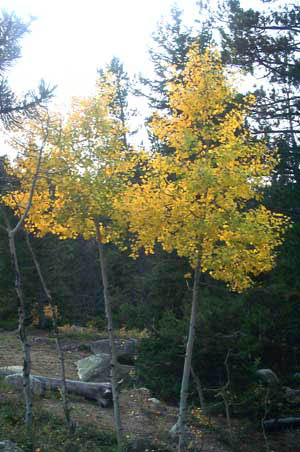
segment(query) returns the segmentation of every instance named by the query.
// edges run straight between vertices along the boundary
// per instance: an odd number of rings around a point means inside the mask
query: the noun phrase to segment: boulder
[[[149,398],[148,401],[156,405],[160,404],[161,403],[160,400],[159,400],[156,398]]]
[[[289,403],[293,405],[299,405],[300,403],[300,390],[293,389],[289,387],[283,387],[284,395],[285,400]]]
[[[128,355],[133,357],[136,353],[137,347],[137,339],[116,339],[115,342],[116,347],[117,357]],[[103,339],[90,343],[90,347],[93,353],[97,355],[100,354],[110,354],[110,350],[109,339]]]
[[[76,362],[77,370],[80,381],[92,381],[96,377],[100,379],[97,381],[109,381],[110,377],[110,355],[102,353],[102,354],[91,355],[91,356],[82,359]]]
[[[262,381],[270,385],[277,385],[279,384],[279,380],[276,374],[270,369],[260,369],[256,371],[256,373],[257,377]]]
[[[101,354],[92,355],[86,358],[80,360],[76,362],[79,379],[86,382],[105,382],[110,381],[110,355],[103,353]],[[130,372],[135,367],[121,364],[117,364],[117,379],[127,378]]]

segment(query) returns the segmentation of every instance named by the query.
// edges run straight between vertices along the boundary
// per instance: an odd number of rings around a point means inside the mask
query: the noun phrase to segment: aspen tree
[[[201,56],[195,46],[191,46],[184,72],[174,72],[174,80],[169,86],[169,102],[172,114],[155,114],[151,124],[152,131],[160,141],[174,149],[173,155],[143,155],[146,170],[140,183],[130,183],[126,192],[116,203],[120,217],[128,226],[134,237],[132,242],[133,256],[142,248],[148,253],[152,253],[158,241],[167,252],[176,251],[178,255],[187,258],[194,273],[192,307],[180,398],[180,407],[177,428],[179,432],[179,451],[184,450],[185,421],[197,307],[201,299],[198,282],[200,272],[208,272],[212,277],[225,282],[232,291],[243,291],[253,284],[253,278],[260,273],[271,270],[275,262],[275,250],[282,242],[282,233],[287,228],[288,220],[281,215],[273,213],[262,205],[262,190],[271,177],[277,158],[263,143],[255,140],[245,126],[245,118],[255,99],[250,96],[242,103],[238,102],[232,74],[226,72],[222,66],[219,54],[211,48]]]
[[[110,345],[111,349],[111,373],[115,422],[119,450],[123,450],[123,432],[120,415],[118,398],[116,368],[117,364],[107,272],[105,260],[105,244],[109,242],[121,243],[121,232],[113,218],[113,199],[116,194],[122,192],[134,166],[134,161],[124,143],[124,127],[121,121],[111,116],[109,110],[115,95],[114,83],[106,83],[103,78],[97,87],[97,93],[94,97],[84,98],[74,98],[70,114],[66,119],[57,116],[57,129],[49,138],[42,170],[32,202],[32,209],[25,222],[27,230],[40,237],[49,232],[57,235],[61,239],[71,239],[81,235],[86,240],[95,239],[98,246]],[[6,197],[6,203],[21,215],[29,194],[27,185],[21,183],[21,189]],[[18,162],[15,168],[15,173],[32,172],[31,160],[25,158]]]
[[[8,237],[9,246],[14,277],[15,289],[18,301],[18,311],[19,323],[18,330],[23,349],[23,384],[25,403],[25,422],[28,446],[33,448],[33,438],[32,393],[30,380],[31,366],[31,359],[30,344],[28,339],[26,323],[27,314],[19,261],[16,246],[16,235],[24,225],[31,209],[35,192],[40,174],[43,160],[43,155],[50,125],[48,116],[46,112],[45,117],[45,121],[39,121],[40,129],[41,133],[39,143],[36,143],[30,129],[30,121],[24,121],[24,128],[20,129],[16,129],[15,133],[19,139],[17,147],[19,151],[31,156],[31,179],[26,181],[28,189],[27,197],[17,223],[12,225],[6,210],[5,201],[7,197],[13,197],[13,191],[6,195],[2,195],[0,205],[5,224]],[[7,176],[11,177],[15,174],[7,161],[5,169]],[[21,171],[20,177],[25,180],[24,175]],[[22,158],[20,153],[18,159]],[[9,190],[9,183],[6,189]]]

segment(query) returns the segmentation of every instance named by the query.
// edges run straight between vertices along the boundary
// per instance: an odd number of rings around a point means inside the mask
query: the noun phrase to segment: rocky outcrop
[[[109,381],[110,377],[110,355],[105,353],[97,355],[92,355],[82,359],[76,362],[77,370],[80,381],[93,381],[94,378],[98,378],[100,382],[101,381]]]
[[[115,342],[117,356],[118,358],[124,356],[129,356],[133,359],[136,354],[137,350],[137,339],[116,339]],[[110,347],[108,339],[99,340],[89,344],[90,348],[93,353],[97,355],[102,354],[110,354]]]
[[[79,379],[86,382],[105,382],[110,381],[110,355],[103,353],[102,354],[92,355],[86,358],[80,360],[76,362]],[[135,367],[121,364],[117,364],[117,379],[127,378],[130,372]]]
[[[110,346],[108,338],[89,343],[90,350],[95,354],[80,360],[76,364],[79,378],[81,381],[92,382],[101,382],[110,381]],[[118,379],[126,379],[130,373],[134,368],[133,364],[134,362],[137,349],[137,340],[133,339],[116,339],[115,341],[117,357],[118,362],[116,371]]]
[[[277,385],[279,384],[279,380],[276,374],[270,369],[260,369],[256,371],[256,373],[257,377],[262,381],[270,385]]]

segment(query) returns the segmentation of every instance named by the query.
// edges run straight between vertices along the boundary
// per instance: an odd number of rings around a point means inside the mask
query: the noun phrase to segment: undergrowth
[[[92,451],[105,452],[114,452],[117,450],[116,445],[116,439],[113,432],[101,432],[90,426],[78,426],[75,433],[70,438],[67,428],[61,418],[52,414],[40,408],[33,410],[34,420],[33,426],[34,448],[32,449],[26,446],[26,435],[24,421],[24,403],[13,398],[1,397],[0,404],[0,425],[1,439],[9,440],[15,443],[24,451],[47,452],[88,452]]]
[[[33,406],[33,448],[26,443],[26,433],[24,420],[25,410],[24,404],[17,394],[12,391],[10,386],[0,379],[0,440],[9,440],[26,452],[117,452],[117,444],[116,437],[114,432],[98,430],[95,426],[84,424],[77,424],[76,431],[70,436],[67,428],[62,418],[51,413],[39,406]],[[137,442],[133,439],[126,444],[125,448],[126,452],[145,452],[145,450],[153,452],[168,452],[169,449],[150,443],[146,440]]]

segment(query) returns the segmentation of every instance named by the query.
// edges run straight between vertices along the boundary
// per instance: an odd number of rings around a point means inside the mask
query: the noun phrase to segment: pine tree
[[[237,66],[260,79],[264,79],[264,86],[256,90],[257,101],[253,112],[251,125],[256,133],[264,136],[270,144],[279,149],[281,158],[273,177],[273,186],[281,189],[290,184],[300,183],[300,149],[299,145],[300,129],[299,101],[300,65],[299,51],[300,17],[300,6],[295,4],[287,5],[280,7],[260,10],[242,9],[238,0],[228,0],[220,13],[225,23],[220,23],[219,29],[222,37],[223,61],[228,64]],[[294,214],[291,210],[288,214]]]
[[[183,71],[187,60],[188,52],[192,43],[196,42],[201,53],[212,43],[212,37],[208,22],[203,21],[200,32],[193,32],[192,28],[184,25],[183,20],[183,11],[176,7],[172,7],[170,17],[165,20],[161,21],[153,35],[153,46],[149,51],[149,56],[153,66],[154,78],[147,78],[140,75],[140,88],[135,90],[137,95],[143,96],[147,99],[149,108],[161,111],[170,111],[168,91],[168,84],[174,80],[171,67],[178,72]],[[174,151],[170,147],[165,144],[162,145],[152,133],[149,127],[148,132],[153,151],[166,154]],[[151,116],[147,121],[151,122]]]
[[[10,87],[6,74],[7,70],[16,63],[21,54],[20,40],[29,30],[29,25],[23,22],[13,14],[8,14],[2,11],[2,17],[0,17],[0,120],[5,127],[9,127],[13,125],[21,125],[23,115],[30,116],[35,115],[37,106],[45,105],[43,104],[52,97],[54,89],[46,86],[44,81],[41,81],[37,92],[32,91],[28,91],[22,99],[19,99]]]

